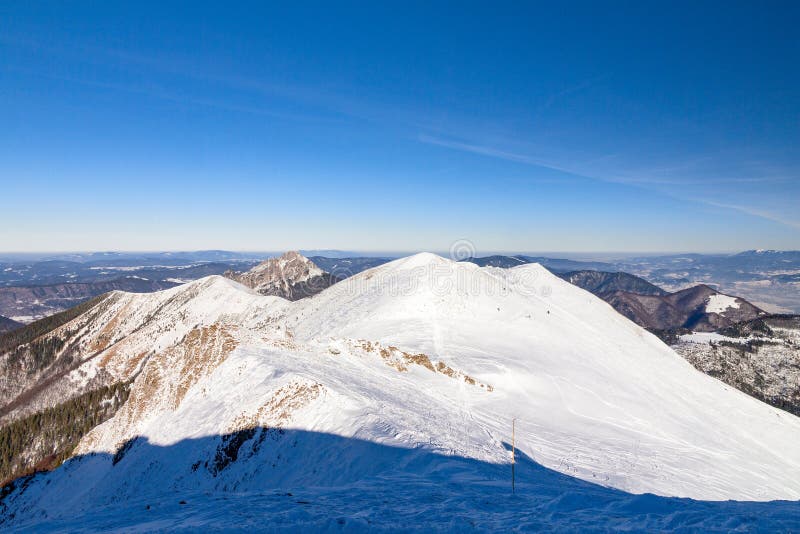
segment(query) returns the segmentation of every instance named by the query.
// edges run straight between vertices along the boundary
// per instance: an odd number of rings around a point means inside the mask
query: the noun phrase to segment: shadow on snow
[[[225,435],[186,439],[170,445],[152,444],[143,436],[128,441],[113,454],[93,453],[71,459],[56,470],[18,479],[0,492],[0,527],[45,530],[169,529],[270,530],[311,529],[321,531],[360,530],[434,530],[445,531],[513,529],[752,530],[800,530],[800,502],[780,501],[765,502],[709,501],[632,494],[585,481],[545,468],[517,450],[516,493],[511,494],[511,467],[421,448],[408,449],[324,433],[256,427]]]

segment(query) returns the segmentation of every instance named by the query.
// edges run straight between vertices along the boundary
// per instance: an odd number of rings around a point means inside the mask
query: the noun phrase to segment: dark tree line
[[[0,485],[4,485],[16,478],[37,471],[53,469],[69,457],[81,438],[93,428],[112,417],[129,396],[130,382],[121,382],[90,391],[63,403],[12,422],[0,429]]]
[[[31,342],[37,338],[69,322],[101,302],[108,296],[102,295],[96,298],[59,313],[47,317],[34,322],[28,325],[4,334],[0,335],[0,354],[13,350],[20,346]]]

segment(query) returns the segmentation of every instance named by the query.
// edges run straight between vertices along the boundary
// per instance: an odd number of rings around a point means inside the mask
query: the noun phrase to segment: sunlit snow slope
[[[320,343],[327,339],[366,339],[430,355],[494,387],[492,394],[477,394],[463,385],[451,398],[471,426],[499,439],[508,439],[512,418],[517,417],[520,448],[547,467],[626,490],[709,499],[800,499],[800,419],[766,405],[695,370],[658,339],[620,315],[600,299],[561,280],[536,263],[510,269],[480,268],[468,263],[456,263],[431,254],[422,254],[388,264],[333,286],[317,298],[300,303],[286,321],[301,340]]]
[[[482,466],[509,464],[512,419],[516,419],[516,445],[521,454],[550,469],[591,482],[631,492],[714,500],[800,500],[800,419],[766,405],[699,372],[653,336],[615,312],[608,304],[533,264],[506,270],[453,262],[431,254],[420,254],[377,267],[334,285],[314,297],[292,303],[273,297],[262,297],[233,282],[213,277],[158,294],[130,296],[102,320],[128,326],[111,360],[144,353],[128,401],[113,418],[87,435],[75,452],[82,457],[20,486],[4,501],[10,522],[58,517],[147,497],[149,503],[175,491],[248,492],[290,487],[336,487],[390,474],[432,478],[441,468],[430,455],[476,460],[473,477],[481,477]],[[162,310],[169,310],[170,321],[158,322]],[[104,351],[84,365],[99,365]],[[171,323],[180,326],[180,335],[169,333]],[[409,452],[386,457],[386,450]]]

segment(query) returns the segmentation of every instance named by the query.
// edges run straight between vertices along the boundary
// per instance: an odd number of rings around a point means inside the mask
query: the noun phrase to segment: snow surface
[[[708,344],[708,343],[724,341],[735,343],[746,343],[750,338],[737,338],[726,336],[713,332],[692,332],[692,333],[679,336],[679,340],[683,342],[702,344]]]
[[[722,294],[715,294],[710,296],[706,306],[706,313],[715,313],[720,314],[731,308],[738,309],[740,305],[736,298]]]
[[[720,343],[721,341],[740,344],[746,344],[751,341],[756,341],[781,344],[785,343],[783,338],[777,337],[751,336],[741,337],[732,337],[713,332],[692,332],[688,334],[679,335],[679,341],[688,343],[701,344]]]
[[[709,500],[800,500],[800,419],[762,403],[699,372],[667,346],[596,297],[556,277],[536,263],[505,270],[455,262],[430,254],[418,254],[359,273],[311,298],[293,302],[259,295],[230,280],[212,277],[150,295],[119,294],[117,332],[127,332],[105,365],[121,367],[126,354],[153,351],[135,381],[129,401],[116,416],[90,433],[77,448],[81,455],[56,471],[41,475],[5,500],[8,526],[73,530],[83,524],[92,529],[242,528],[335,530],[372,528],[403,529],[426,523],[430,530],[537,528],[800,528],[798,503],[714,503],[669,499],[641,493]],[[193,366],[185,393],[187,353],[174,350],[194,328],[217,326],[237,342],[228,355],[217,341],[203,350],[218,359]],[[259,429],[238,452],[238,459],[217,472],[209,466],[220,458],[221,436],[250,428]],[[516,420],[519,493],[511,499],[508,491],[512,418]],[[116,464],[112,458],[125,442],[133,443]]]

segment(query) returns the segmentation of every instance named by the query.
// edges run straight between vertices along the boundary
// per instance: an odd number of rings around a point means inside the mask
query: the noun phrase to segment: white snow
[[[600,299],[560,279],[536,263],[503,270],[455,262],[430,254],[420,254],[371,269],[334,285],[314,297],[294,302],[259,295],[234,282],[215,276],[149,295],[121,294],[115,308],[125,315],[115,330],[128,337],[114,347],[115,361],[128,353],[169,350],[197,325],[225,324],[239,344],[218,366],[199,371],[181,401],[174,401],[181,375],[181,353],[148,360],[136,382],[127,406],[81,441],[78,452],[94,453],[42,477],[21,494],[7,498],[22,527],[50,525],[68,530],[90,519],[99,526],[136,525],[146,530],[199,527],[226,528],[241,506],[243,526],[260,514],[286,529],[333,530],[342,526],[330,514],[340,514],[356,531],[368,527],[367,519],[404,529],[427,517],[445,531],[469,529],[469,518],[484,530],[516,528],[607,528],[613,516],[623,528],[660,530],[677,526],[730,528],[798,510],[672,501],[641,493],[709,500],[800,500],[800,419],[762,403],[699,372],[658,339],[620,315]],[[240,452],[238,460],[216,475],[206,466],[219,456],[219,436],[254,425],[266,429],[263,444],[254,437]],[[516,419],[520,500],[508,499],[508,469],[512,419]],[[403,359],[402,353],[425,355],[434,368],[439,361],[453,372],[438,372]],[[139,438],[116,466],[110,459],[124,441]],[[174,503],[186,494],[192,515]],[[299,497],[287,502],[286,490]]]
[[[732,343],[745,344],[751,341],[757,341],[782,344],[784,340],[778,337],[751,336],[741,337],[731,337],[713,332],[692,332],[688,334],[679,335],[679,340],[682,342],[700,344],[704,344],[717,343],[722,341]]]
[[[706,313],[715,313],[720,314],[731,308],[738,309],[740,305],[736,298],[722,294],[715,294],[710,296],[706,305]]]
[[[98,375],[98,367],[91,365],[93,366],[82,366],[69,372],[69,380],[78,385],[83,386],[90,382],[94,378]]]
[[[736,343],[746,343],[749,338],[735,338],[723,335],[713,332],[692,332],[692,333],[679,336],[679,340],[685,342],[701,344],[707,344],[713,342],[717,342],[724,341]]]

